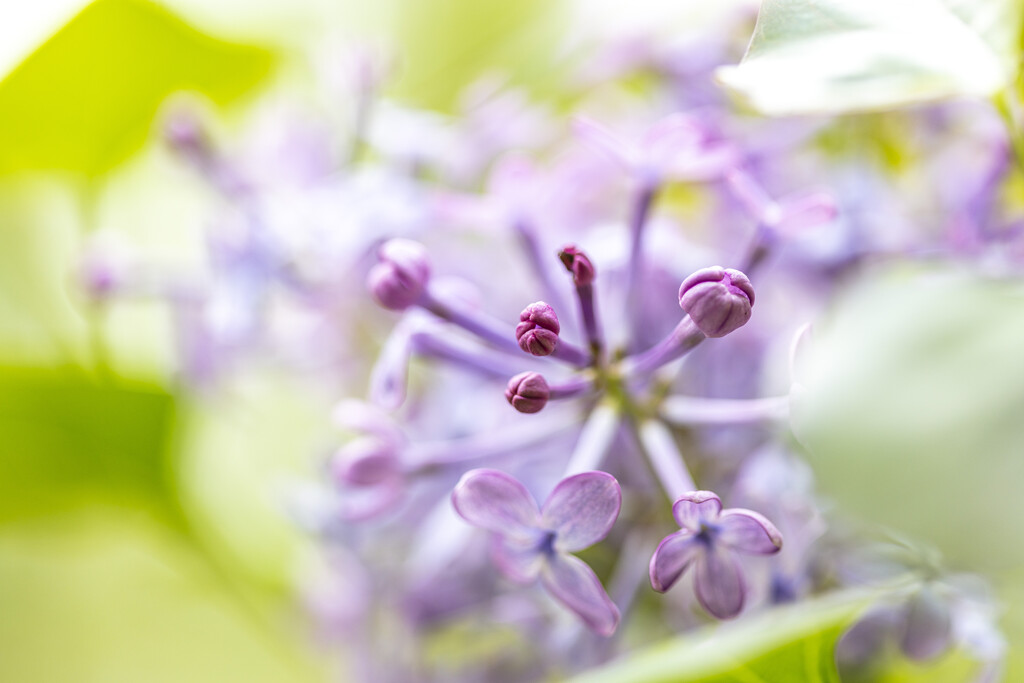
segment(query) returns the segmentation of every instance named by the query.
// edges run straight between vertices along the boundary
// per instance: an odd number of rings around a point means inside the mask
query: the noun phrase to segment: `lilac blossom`
[[[704,335],[710,338],[722,337],[744,325],[750,319],[754,298],[754,290],[747,276],[736,270],[717,266],[703,269],[689,276],[682,284],[679,291],[679,304]]]
[[[574,613],[593,631],[604,636],[612,635],[618,625],[620,613],[589,566],[571,554],[584,549],[604,539],[618,516],[621,505],[621,491],[615,479],[604,472],[585,472],[562,479],[540,508],[521,482],[498,470],[479,469],[466,472],[451,495],[456,510],[467,522],[493,533],[492,558],[503,574],[517,583],[530,583],[539,578],[549,593]]]
[[[690,566],[694,567],[696,594],[701,605],[713,616],[723,619],[736,617],[743,608],[747,590],[735,553],[765,555],[777,553],[782,548],[782,537],[773,524],[756,512],[737,508],[723,510],[719,497],[710,491],[694,491],[681,496],[673,506],[673,514],[682,529],[662,539],[650,562],[650,578],[653,589],[662,592],[669,590]]]
[[[664,45],[633,35],[593,77],[639,72],[652,79],[651,95],[609,126],[575,115],[576,139],[554,140],[553,110],[491,80],[464,90],[456,118],[385,101],[382,65],[363,64],[349,85],[352,123],[337,140],[317,117],[279,105],[260,118],[251,139],[226,147],[193,116],[169,120],[164,136],[228,209],[230,220],[217,220],[205,246],[211,271],[200,279],[181,274],[156,288],[136,261],[121,265],[114,254],[88,254],[81,273],[96,303],[145,289],[172,302],[192,386],[262,352],[273,362],[285,357],[276,343],[299,311],[310,324],[290,348],[316,389],[358,396],[368,383],[370,404],[342,401],[332,417],[345,433],[321,449],[318,489],[302,499],[302,525],[359,566],[358,586],[371,596],[350,609],[344,603],[347,569],[341,566],[313,610],[370,645],[382,623],[402,635],[416,659],[437,628],[512,626],[531,652],[530,679],[560,675],[618,654],[637,632],[615,641],[582,638],[573,616],[604,637],[642,610],[640,621],[682,631],[698,623],[672,600],[644,600],[648,588],[664,593],[690,571],[697,599],[709,615],[721,619],[832,589],[819,574],[826,525],[806,469],[793,453],[770,459],[802,395],[802,378],[794,378],[790,393],[761,389],[773,379],[771,350],[823,307],[844,271],[871,254],[948,253],[951,246],[985,244],[1004,221],[995,206],[1010,158],[1005,140],[987,137],[974,182],[963,184],[950,170],[968,150],[953,150],[935,172],[945,181],[942,205],[952,216],[936,246],[908,218],[913,195],[868,161],[832,168],[828,190],[808,190],[824,178],[813,137],[828,121],[757,121],[735,115],[710,83],[711,67],[727,58],[728,40],[706,35],[696,44]],[[969,639],[957,618],[958,602],[923,594],[886,612],[882,632],[922,659]],[[491,532],[490,555],[500,574],[517,583],[540,582],[569,613],[550,620],[542,592],[507,592],[494,571],[481,571],[485,540],[461,520]],[[421,680],[397,663],[359,651],[365,680]],[[505,680],[490,662],[436,675],[444,680]],[[656,512],[670,505],[681,530],[662,539]],[[966,621],[992,661],[998,648],[977,619]],[[622,84],[588,81],[596,107]],[[337,353],[332,374],[315,360],[317,345]],[[607,538],[593,553],[596,572],[572,554]],[[732,502],[754,509],[724,509],[718,496],[704,489],[727,491]],[[546,490],[558,482],[542,507],[527,491]],[[739,562],[744,555],[777,555],[768,562]],[[934,124],[921,133],[926,144],[936,136]],[[615,165],[592,163],[598,153]]]

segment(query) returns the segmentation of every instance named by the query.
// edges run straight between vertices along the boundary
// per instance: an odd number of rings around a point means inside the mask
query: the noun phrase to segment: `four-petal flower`
[[[476,469],[465,474],[452,493],[453,504],[458,514],[471,524],[492,532],[492,558],[501,572],[516,583],[529,583],[539,578],[551,595],[581,618],[588,627],[606,637],[614,632],[620,617],[619,611],[604,590],[598,578],[587,564],[570,553],[585,549],[606,537],[617,517],[621,506],[621,491],[615,477],[600,471],[585,472],[565,478],[556,486],[540,508],[522,483],[506,473],[490,469]]]
[[[695,565],[695,590],[700,604],[712,615],[721,619],[734,617],[742,610],[746,589],[741,571],[734,552],[763,555],[777,553],[782,547],[782,537],[774,525],[758,513],[749,510],[736,508],[724,510],[718,495],[708,491],[692,491],[681,496],[673,505],[673,514],[682,529],[664,538],[651,558],[650,577],[653,588],[660,592],[667,591],[691,565]]]

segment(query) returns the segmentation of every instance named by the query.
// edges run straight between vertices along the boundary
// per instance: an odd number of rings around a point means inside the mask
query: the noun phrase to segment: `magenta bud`
[[[699,330],[709,338],[722,337],[744,325],[750,319],[754,298],[754,290],[746,275],[737,270],[714,266],[697,271],[684,280],[679,291],[679,305],[690,317]]]
[[[525,372],[514,376],[509,380],[505,394],[507,400],[516,410],[522,413],[536,413],[543,409],[550,397],[550,389],[545,379],[537,372]]]
[[[521,312],[520,321],[515,330],[516,338],[522,350],[536,356],[546,356],[551,354],[557,345],[560,326],[556,315],[552,307],[544,302],[537,302],[529,305]]]
[[[367,277],[367,284],[374,298],[379,305],[390,310],[403,310],[416,302],[422,294],[430,275],[430,265],[425,247],[420,243],[405,239],[393,239],[383,243],[378,252],[380,262],[371,268]]]
[[[334,480],[340,484],[354,486],[374,486],[396,478],[401,473],[397,454],[393,445],[383,440],[371,437],[363,437],[350,442],[338,450],[332,458],[330,466]]]
[[[561,250],[558,255],[563,264],[568,271],[572,273],[575,286],[587,285],[592,283],[596,276],[596,271],[592,263],[589,259],[583,252],[573,245],[568,245]]]

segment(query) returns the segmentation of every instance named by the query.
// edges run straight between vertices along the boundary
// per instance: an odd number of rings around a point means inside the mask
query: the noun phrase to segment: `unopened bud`
[[[380,261],[368,272],[367,283],[372,295],[379,305],[390,310],[402,310],[414,304],[420,297],[430,276],[430,265],[425,247],[417,242],[404,239],[392,239],[382,245],[378,253]]]
[[[399,462],[394,446],[386,441],[371,437],[363,437],[350,442],[338,450],[334,455],[331,462],[331,471],[337,483],[354,486],[374,486],[395,478],[399,473]]]
[[[587,285],[592,283],[596,276],[596,271],[592,263],[589,259],[583,252],[573,245],[570,245],[563,248],[558,255],[563,264],[568,271],[572,273],[575,286]]]
[[[744,325],[750,319],[754,296],[754,290],[748,278],[741,271],[716,266],[702,269],[689,276],[682,284],[679,291],[679,305],[690,317],[699,330],[709,338],[722,337]]]
[[[516,338],[522,350],[536,356],[546,356],[551,354],[557,345],[560,326],[556,315],[552,307],[544,302],[537,302],[525,307],[520,316],[520,321],[515,330]]]
[[[550,389],[545,379],[538,372],[523,372],[509,379],[505,394],[507,401],[520,413],[536,413],[543,409],[550,397]]]

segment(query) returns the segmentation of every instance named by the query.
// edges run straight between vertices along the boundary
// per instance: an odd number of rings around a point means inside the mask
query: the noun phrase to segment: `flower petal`
[[[952,639],[952,620],[948,603],[928,587],[924,587],[911,598],[906,608],[906,620],[905,629],[900,640],[901,651],[910,659],[923,662],[936,658],[949,649]]]
[[[637,161],[637,151],[634,146],[616,136],[612,131],[596,121],[578,115],[573,121],[573,130],[577,136],[601,152],[610,160],[627,170],[631,170]]]
[[[615,631],[620,618],[619,610],[608,596],[598,578],[587,564],[574,556],[561,553],[552,553],[544,564],[541,574],[542,583],[552,596],[580,617],[589,628],[600,635],[609,636]]]
[[[782,548],[782,535],[773,524],[760,514],[746,509],[734,508],[727,510],[720,515],[718,522],[719,534],[717,538],[720,542],[733,549],[744,553],[764,555],[776,553]]]
[[[517,583],[524,584],[530,583],[537,578],[544,563],[544,555],[538,551],[536,541],[505,537],[500,535],[493,535],[491,549],[491,559],[504,576]]]
[[[682,528],[695,532],[700,531],[702,521],[712,522],[717,519],[722,508],[721,501],[717,495],[709,491],[692,491],[681,496],[673,505],[673,514],[676,520]]]
[[[676,582],[705,546],[688,530],[682,530],[664,538],[659,545],[652,556],[649,568],[651,584],[655,591],[665,592]]]
[[[608,533],[618,516],[621,505],[621,490],[615,478],[604,472],[594,471],[579,474],[565,478],[554,489],[544,504],[541,516],[542,525],[556,533],[555,549],[564,552],[574,552],[586,548],[603,539]]]
[[[504,535],[531,535],[538,526],[539,517],[536,503],[524,486],[511,475],[493,469],[475,469],[464,474],[452,493],[452,501],[457,513],[467,521],[475,526]]]
[[[738,565],[729,551],[712,546],[699,556],[696,562],[695,579],[697,598],[706,611],[716,618],[725,619],[737,616],[743,607],[746,589]]]

